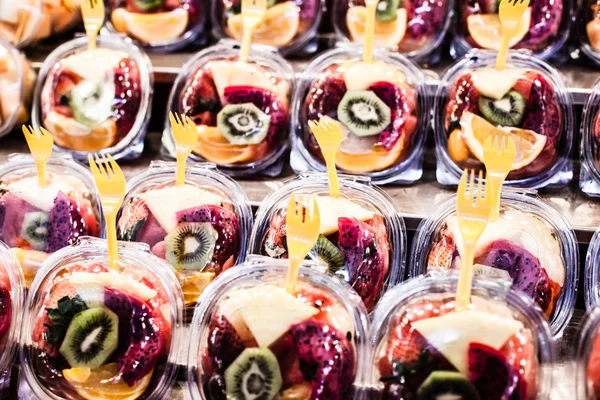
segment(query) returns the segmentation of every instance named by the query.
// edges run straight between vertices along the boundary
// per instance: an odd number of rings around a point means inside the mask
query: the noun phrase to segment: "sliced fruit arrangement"
[[[33,86],[35,82],[36,75],[25,56],[15,50],[12,46],[6,45],[0,45],[0,135],[7,133],[15,126],[28,120],[29,116],[28,108],[32,97]],[[20,84],[19,75],[22,75],[22,82]]]
[[[297,287],[298,291],[295,295],[287,293],[285,289],[268,284],[255,287],[231,290],[220,301],[210,321],[207,335],[202,335],[206,343],[201,345],[203,395],[210,400],[230,398],[234,399],[323,399],[340,400],[349,398],[355,378],[356,360],[353,338],[355,327],[343,322],[350,321],[350,316],[345,308],[325,290],[302,284]]]
[[[65,148],[78,151],[97,151],[115,146],[130,133],[136,121],[142,98],[142,84],[139,65],[124,52],[105,48],[98,48],[92,51],[79,52],[62,59],[52,66],[44,83],[41,94],[41,115],[44,125],[53,133],[55,144]]]
[[[412,143],[412,136],[417,129],[417,93],[409,84],[405,75],[397,68],[380,61],[370,64],[350,61],[329,66],[312,82],[304,101],[304,117],[308,120],[320,120],[323,116],[342,128],[343,136],[341,145],[336,158],[336,165],[340,170],[353,173],[369,173],[387,169],[401,161],[410,151]],[[304,127],[306,145],[315,158],[324,162],[317,142],[309,129]]]
[[[316,244],[307,257],[325,263],[331,274],[349,283],[361,297],[367,308],[372,309],[382,293],[389,269],[390,259],[390,247],[386,225],[382,215],[346,198],[337,198],[318,196],[317,201],[321,216],[320,229],[321,233]],[[287,258],[286,235],[286,211],[282,209],[273,215],[264,242],[264,254],[274,258]]]
[[[258,64],[241,62],[234,59],[211,60],[193,72],[183,88],[177,105],[181,113],[190,117],[198,127],[199,139],[193,152],[207,160],[223,166],[246,165],[261,161],[274,152],[285,140],[288,134],[288,112],[290,89],[289,82]]]
[[[381,347],[377,364],[381,377],[385,399],[411,399],[420,400],[435,399],[494,400],[507,399],[532,400],[536,398],[537,370],[536,346],[529,330],[522,322],[515,319],[506,305],[488,300],[478,299],[477,306],[464,312],[453,312],[453,300],[421,301],[411,304],[395,315]]]
[[[517,154],[508,179],[521,179],[535,176],[551,168],[558,158],[558,148],[563,127],[562,110],[555,90],[546,76],[533,70],[510,67],[500,70],[490,67],[484,67],[462,75],[450,87],[445,108],[445,126],[448,136],[448,154],[455,163],[465,166],[483,168],[483,145],[490,132],[500,136],[511,136],[516,146]]]

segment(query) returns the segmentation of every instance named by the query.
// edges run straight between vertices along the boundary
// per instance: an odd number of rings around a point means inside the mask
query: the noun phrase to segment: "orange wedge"
[[[252,38],[253,42],[264,44],[276,47],[281,47],[290,43],[297,34],[300,20],[298,7],[292,0],[275,5],[267,10],[264,19],[255,30]],[[227,23],[228,34],[237,40],[242,40],[243,26],[242,19],[242,15],[238,14],[228,18]]]
[[[196,302],[198,298],[202,293],[214,279],[216,275],[214,272],[200,272],[183,278],[182,288],[184,295],[184,300],[185,304],[191,304]]]
[[[460,129],[455,129],[450,135],[448,139],[448,146],[449,154],[452,160],[456,162],[462,162],[467,160],[469,156],[469,150],[465,141],[462,136],[462,133]]]
[[[402,40],[405,34],[407,25],[407,14],[406,9],[401,8],[397,10],[395,21],[386,22],[375,20],[375,27],[374,40],[376,46],[397,46]],[[364,44],[367,13],[366,7],[362,6],[355,6],[348,9],[346,17],[346,21],[352,41],[359,43]]]
[[[498,14],[474,14],[467,17],[467,29],[474,41],[481,47],[487,49],[499,50],[502,42],[502,31],[500,21]],[[519,32],[509,42],[509,47],[516,45],[528,33],[531,22],[531,7],[528,7],[523,16],[523,19],[519,25]]]
[[[66,369],[62,371],[64,377],[75,389],[80,396],[87,400],[135,400],[142,396],[148,386],[152,375],[152,371],[144,377],[135,385],[131,388],[120,376],[119,368],[115,362],[96,369],[82,368],[76,368]]]
[[[600,53],[600,19],[595,19],[591,21],[586,25],[586,30],[589,41],[592,48],[595,52]]]
[[[118,32],[126,33],[137,39],[146,43],[153,43],[167,41],[175,39],[181,36],[185,31],[187,27],[189,19],[188,11],[181,8],[168,12],[144,14],[130,12],[123,8],[118,8],[112,12],[111,16],[113,25]]]
[[[100,125],[90,129],[86,126],[77,122],[73,118],[69,118],[50,110],[44,121],[44,125],[53,135],[55,143],[59,146],[78,151],[96,151],[110,147],[115,144],[117,137],[117,130],[114,118],[110,118]]]
[[[228,165],[255,161],[264,158],[268,150],[268,145],[266,141],[255,145],[232,145],[227,140],[215,127],[202,125],[198,126],[199,140],[193,152],[212,162],[223,165]]]
[[[336,166],[344,171],[352,173],[365,173],[383,170],[394,164],[398,159],[404,149],[404,143],[405,133],[403,133],[401,138],[397,142],[393,148],[388,152],[384,151],[371,151],[366,153],[356,154],[348,153],[338,149],[336,156]]]

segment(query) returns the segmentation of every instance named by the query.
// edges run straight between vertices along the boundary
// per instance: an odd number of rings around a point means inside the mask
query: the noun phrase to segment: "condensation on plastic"
[[[583,110],[581,126],[581,145],[580,152],[581,166],[579,184],[580,188],[588,195],[596,197],[600,197],[600,100],[600,78],[594,84],[592,92],[588,97],[584,106]]]
[[[23,55],[13,46],[4,40],[0,40],[0,58],[7,57],[9,65],[13,65],[16,71],[16,79],[2,86],[2,98],[7,99],[7,93],[14,93],[14,97],[18,99],[18,103],[11,107],[11,110],[5,110],[6,104],[2,103],[2,99],[0,99],[0,107],[2,112],[8,115],[7,120],[0,116],[0,137],[6,135],[14,128],[19,116],[19,112],[24,102],[26,93],[25,80],[22,59]],[[3,74],[0,74],[1,79]]]
[[[458,273],[444,273],[438,272],[412,279],[401,285],[397,286],[386,294],[375,311],[371,326],[370,345],[375,349],[371,352],[372,358],[368,363],[371,368],[368,377],[369,386],[374,389],[382,390],[377,369],[377,358],[386,342],[395,317],[402,314],[409,306],[427,301],[448,299],[453,301],[457,289],[458,279]],[[515,319],[523,323],[524,327],[531,331],[537,352],[537,356],[539,365],[537,378],[537,400],[548,400],[553,386],[554,365],[556,356],[553,341],[547,321],[533,301],[523,294],[508,288],[503,282],[486,277],[482,278],[475,276],[472,283],[472,297],[507,305],[512,312]]]
[[[588,310],[589,312],[583,319],[580,324],[581,328],[577,342],[578,344],[576,358],[575,385],[576,387],[576,399],[581,400],[595,400],[600,399],[600,381],[593,381],[589,375],[589,368],[592,362],[596,370],[594,372],[595,378],[598,378],[598,357],[600,357],[600,308],[595,307]],[[594,389],[594,383],[598,391],[597,393]]]
[[[114,146],[97,151],[98,154],[109,154],[116,159],[133,159],[140,156],[144,147],[144,140],[151,116],[154,79],[150,60],[143,50],[133,44],[131,40],[120,35],[104,35],[98,37],[97,44],[99,48],[105,48],[124,52],[136,63],[140,71],[141,89],[140,105],[133,125],[129,132],[118,142]],[[36,85],[32,116],[33,125],[37,127],[43,126],[41,97],[42,91],[51,70],[55,64],[70,56],[88,50],[88,38],[84,36],[67,42],[55,49],[46,59],[41,67]],[[70,153],[75,159],[87,161],[89,152],[79,151],[61,147],[55,144],[54,149]]]
[[[196,21],[191,24],[188,19],[188,24],[183,34],[177,38],[169,40],[150,43],[139,40],[134,37],[128,36],[138,45],[152,52],[172,52],[188,45],[195,41],[205,30],[206,26],[208,9],[207,4],[210,0],[191,0],[186,3],[192,3],[199,15]],[[115,3],[120,0],[110,0],[105,2],[107,3],[106,26],[111,33],[116,34],[125,34],[117,31],[112,21],[112,12],[118,8],[123,8],[126,4],[115,7]],[[152,15],[152,13],[140,13],[141,16]],[[186,8],[180,6],[172,10],[185,9]],[[136,24],[133,21],[129,23]]]
[[[200,51],[183,65],[174,83],[168,99],[166,114],[170,112],[180,112],[179,105],[183,90],[193,76],[195,70],[206,65],[209,61],[238,59],[239,53],[239,43],[232,40],[221,40],[215,45]],[[292,104],[290,100],[288,110],[288,122],[279,146],[271,150],[267,156],[261,160],[249,163],[218,165],[219,169],[231,176],[238,177],[261,175],[272,177],[278,176],[283,168],[283,157],[288,148],[289,122]],[[274,50],[268,46],[252,45],[249,56],[248,62],[260,65],[270,73],[290,82],[290,99],[294,87],[292,66]],[[169,120],[166,117],[162,138],[162,153],[169,158],[176,158],[176,148]],[[189,159],[196,161],[207,161],[202,157],[192,152]],[[247,82],[250,87],[252,82]]]
[[[565,279],[553,311],[550,323],[554,337],[560,337],[570,320],[574,311],[579,275],[579,254],[576,236],[568,220],[556,209],[530,191],[521,192],[517,189],[506,188],[502,191],[501,206],[501,212],[505,210],[514,210],[532,215],[551,229],[553,237],[557,240],[561,251]],[[413,240],[410,263],[409,277],[416,277],[427,273],[428,257],[444,223],[450,217],[455,215],[456,203],[455,195],[446,200],[438,205],[436,210],[426,219],[422,221],[418,227]]]
[[[381,61],[398,69],[406,76],[408,84],[414,89],[417,97],[416,106],[417,127],[412,136],[412,143],[409,148],[403,150],[400,159],[404,157],[405,152],[411,153],[399,163],[384,170],[356,175],[369,177],[374,184],[410,184],[421,178],[424,147],[429,119],[429,105],[424,76],[416,64],[400,54],[388,52],[380,49],[374,49],[373,54],[374,61]],[[325,164],[311,152],[306,142],[308,135],[312,135],[309,129],[304,105],[306,97],[316,77],[329,67],[343,62],[352,61],[361,62],[363,47],[353,44],[346,44],[337,48],[325,52],[311,62],[299,77],[293,95],[292,118],[292,150],[290,158],[291,167],[297,172],[314,171],[325,172],[326,168]]]
[[[32,362],[33,350],[35,344],[32,337],[37,319],[41,313],[44,299],[55,278],[69,266],[75,264],[100,264],[106,267],[108,262],[107,244],[106,240],[87,237],[82,237],[76,244],[63,249],[55,253],[44,263],[42,268],[34,280],[27,297],[25,310],[23,318],[20,354],[21,366],[26,383],[37,398],[56,400],[66,400],[72,397],[63,397],[52,392],[41,383]],[[152,382],[158,381],[153,387],[152,392],[143,398],[150,400],[160,400],[168,398],[171,388],[176,378],[178,352],[183,343],[182,313],[183,307],[183,295],[177,279],[169,266],[158,258],[150,254],[148,246],[143,244],[127,242],[118,242],[119,250],[119,261],[124,267],[132,268],[153,276],[161,283],[168,298],[170,318],[171,337],[167,363],[164,367],[164,371],[160,378],[152,377]]]
[[[7,37],[3,33],[0,38],[8,41],[18,48],[23,48],[25,47],[35,40],[35,36],[43,19],[43,4],[42,0],[25,1],[21,0],[5,0],[8,2],[15,4],[19,10],[17,12],[20,16],[20,18],[27,18],[27,22],[26,22],[22,32],[21,37],[16,40],[15,35],[18,29],[18,25],[14,25],[14,30],[10,33],[12,37]]]
[[[406,230],[403,218],[399,214],[392,199],[381,189],[371,184],[368,178],[341,175],[339,181],[340,185],[341,197],[352,201],[380,214],[384,221],[390,249],[389,256],[389,269],[380,294],[375,297],[375,302],[388,290],[404,279],[406,254]],[[256,214],[256,219],[249,242],[248,250],[250,254],[265,254],[264,247],[266,236],[271,226],[273,216],[281,210],[286,210],[291,193],[298,195],[311,194],[325,196],[329,196],[329,189],[327,175],[318,173],[306,173],[289,181],[282,187],[264,199]]]
[[[557,140],[556,145],[558,158],[552,167],[535,176],[505,181],[504,185],[522,188],[562,187],[573,178],[573,163],[570,157],[574,139],[574,126],[573,103],[572,98],[565,85],[564,79],[561,73],[547,63],[532,56],[528,52],[516,51],[509,51],[507,65],[538,72],[545,76],[555,91],[562,114],[562,129]],[[448,91],[457,79],[466,73],[483,68],[495,68],[496,52],[484,50],[473,49],[465,57],[446,72],[440,81],[435,98],[433,110],[433,124],[437,161],[436,176],[439,183],[446,186],[457,186],[463,171],[450,157],[448,149],[448,141],[449,133],[445,128],[446,105],[448,98]]]
[[[187,361],[187,379],[190,398],[194,400],[203,400],[207,399],[198,376],[204,373],[200,355],[204,354],[209,326],[212,317],[218,310],[220,300],[230,293],[243,289],[270,284],[283,287],[290,263],[286,260],[276,260],[259,256],[250,256],[246,262],[224,272],[216,279],[202,295],[196,308],[191,328],[192,336]],[[337,300],[348,313],[349,318],[353,325],[354,331],[352,336],[355,349],[356,378],[354,383],[355,395],[351,398],[359,400],[370,349],[368,345],[368,318],[367,313],[359,297],[347,284],[320,272],[315,267],[316,263],[304,261],[299,270],[298,279],[298,286],[305,285],[328,291],[333,299]]]

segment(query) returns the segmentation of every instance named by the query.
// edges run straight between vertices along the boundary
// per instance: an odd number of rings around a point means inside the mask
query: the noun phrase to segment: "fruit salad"
[[[125,34],[139,41],[144,45],[155,48],[166,48],[170,50],[181,47],[195,39],[204,28],[206,2],[201,0],[109,0],[110,13],[110,22],[114,31]]]
[[[192,398],[212,400],[223,399],[274,399],[289,400],[298,399],[315,400],[319,399],[344,400],[355,398],[354,385],[362,370],[360,342],[364,333],[360,317],[366,318],[366,312],[357,299],[348,297],[347,288],[322,274],[302,266],[299,281],[292,295],[282,287],[288,262],[264,261],[242,265],[224,274],[227,278],[219,281],[221,288],[210,287],[212,304],[206,303],[196,316],[194,326],[200,328],[193,339],[194,347],[188,363],[188,382],[199,382],[192,390]]]
[[[40,30],[44,17],[43,11],[46,0],[30,0],[26,1],[4,0],[0,0],[0,39],[5,40],[18,47],[21,48],[30,43],[39,34]]]
[[[593,308],[585,318],[581,325],[582,327],[579,338],[577,356],[578,360],[577,365],[577,378],[578,388],[582,391],[578,394],[578,398],[596,400],[600,399],[600,337],[599,332],[600,314],[598,308]]]

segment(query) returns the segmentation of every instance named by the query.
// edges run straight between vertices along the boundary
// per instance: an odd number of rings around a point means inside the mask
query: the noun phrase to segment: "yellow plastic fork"
[[[490,216],[491,223],[499,219],[500,208],[501,190],[503,183],[510,172],[516,155],[516,149],[514,141],[511,136],[501,136],[491,135],[486,138],[484,145],[484,162],[486,169],[490,192],[492,199],[492,210]]]
[[[473,170],[469,173],[465,169],[460,181],[457,192],[457,198],[456,213],[459,229],[462,237],[463,247],[461,258],[460,276],[457,289],[455,311],[467,310],[470,300],[472,274],[475,246],[480,236],[484,230],[488,222],[492,205],[491,197],[486,182],[485,198],[483,194],[482,171],[479,172],[479,180],[475,189],[475,174]],[[467,179],[470,183],[467,189]]]
[[[177,163],[176,186],[183,186],[185,182],[185,165],[188,157],[197,143],[198,139],[198,131],[195,124],[191,120],[189,117],[184,117],[170,111],[169,118],[176,145],[176,157]]]
[[[341,144],[342,138],[342,131],[340,126],[331,121],[326,118],[322,118],[319,122],[311,120],[308,123],[311,130],[316,138],[326,163],[328,175],[330,194],[330,196],[336,198],[340,197],[340,190],[335,161],[337,152]]]
[[[242,62],[246,62],[248,58],[253,33],[256,28],[263,20],[267,9],[267,0],[242,0],[241,6],[243,26],[243,32],[242,43],[240,53],[240,59]]]
[[[499,17],[502,29],[502,44],[499,50],[496,62],[496,69],[503,69],[506,63],[509,45],[510,40],[520,32],[524,23],[523,16],[529,5],[529,0],[501,0],[499,7]]]
[[[99,31],[104,23],[105,13],[104,0],[81,0],[81,7],[87,38],[88,36],[89,49],[96,49],[96,39]]]
[[[103,155],[101,159],[96,153],[94,157],[90,154],[88,157],[90,168],[93,174],[100,196],[106,224],[108,247],[108,263],[109,267],[115,270],[119,270],[118,261],[118,251],[116,229],[116,220],[117,214],[123,202],[126,189],[126,182],[125,177],[121,169],[115,161],[110,155],[107,157]]]
[[[287,231],[286,236],[290,264],[287,275],[285,284],[285,288],[288,293],[294,294],[300,265],[317,241],[320,229],[320,215],[315,196],[310,196],[304,199],[308,206],[308,209],[303,201],[299,201],[297,207],[296,200],[296,196],[292,193],[288,206],[286,224]]]
[[[48,131],[41,127],[37,130],[30,126],[29,128],[23,124],[22,130],[37,168],[38,174],[38,183],[40,187],[47,187],[46,168],[47,161],[52,152],[53,144],[54,144],[52,135]]]
[[[377,7],[379,0],[366,0],[365,2],[366,4],[367,14],[365,30],[365,43],[363,53],[363,62],[372,64],[373,60],[372,53],[373,55],[374,37],[375,23],[376,13]]]

